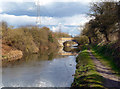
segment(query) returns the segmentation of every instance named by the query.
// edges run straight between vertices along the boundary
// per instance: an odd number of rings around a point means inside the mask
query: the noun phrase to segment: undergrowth
[[[95,45],[91,47],[94,51],[93,54],[95,54],[98,59],[100,59],[100,61],[104,62],[105,65],[110,66],[119,76],[120,74],[120,64],[119,66],[120,60],[120,52],[116,49],[112,47],[111,48],[112,44],[108,44],[110,45],[99,46]]]

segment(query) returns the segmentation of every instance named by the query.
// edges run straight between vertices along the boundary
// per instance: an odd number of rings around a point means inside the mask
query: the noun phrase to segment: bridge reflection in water
[[[64,50],[66,48],[61,47],[58,53],[60,54],[58,55],[65,56],[73,56],[77,55],[77,52],[73,52]],[[73,49],[75,48],[71,48],[71,50]],[[68,48],[68,47],[67,46],[67,48]],[[70,47],[69,48],[70,50]]]

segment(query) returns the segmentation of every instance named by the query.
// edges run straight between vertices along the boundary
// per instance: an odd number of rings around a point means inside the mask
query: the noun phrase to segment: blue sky
[[[59,30],[59,25],[61,25],[62,32],[64,32],[68,33],[72,35],[76,35],[80,34],[80,25],[83,25],[91,19],[91,18],[86,15],[89,11],[89,3],[93,1],[89,0],[60,0],[58,3],[58,0],[40,0],[40,4],[41,6],[40,8],[41,22],[43,26],[47,26],[50,27],[51,30],[54,31],[54,32]],[[16,27],[26,25],[35,25],[36,23],[36,5],[35,0],[29,0],[29,3],[28,0],[1,0],[0,3],[0,18],[1,16],[0,21],[2,21],[3,20],[8,22],[9,25],[12,25]]]

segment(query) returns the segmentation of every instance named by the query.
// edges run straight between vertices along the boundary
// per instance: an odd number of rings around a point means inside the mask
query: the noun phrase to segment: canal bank
[[[79,87],[80,88],[90,88],[101,89],[105,89],[114,88],[118,89],[120,88],[119,84],[120,86],[120,79],[119,81],[120,77],[116,75],[119,74],[113,70],[112,71],[112,67],[109,67],[111,66],[105,63],[109,63],[104,60],[103,62],[103,58],[95,53],[94,50],[90,49],[88,51],[88,47],[87,49],[82,50],[79,54],[76,59],[77,65],[76,64],[76,69],[74,77],[74,81],[71,86],[71,88]]]
[[[82,87],[86,88],[95,87],[103,88],[102,83],[103,80],[102,75],[101,77],[97,71],[96,72],[95,66],[89,55],[89,54],[88,50],[84,50],[80,52],[76,59],[77,65],[76,64],[76,69],[74,77],[74,81],[71,86],[73,87],[77,87],[84,88]]]

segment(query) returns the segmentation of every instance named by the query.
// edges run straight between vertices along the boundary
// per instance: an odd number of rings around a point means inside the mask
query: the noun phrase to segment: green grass
[[[103,55],[98,52],[94,49],[93,48],[92,53],[98,60],[100,60],[106,67],[110,67],[113,71],[115,73],[120,76],[120,69],[115,63],[113,60],[114,59],[108,56]]]
[[[93,51],[92,52],[98,60],[99,60],[105,65],[112,68],[112,69],[116,74],[120,76],[120,69],[118,64],[119,62],[119,58],[118,60],[114,58],[114,57],[118,56],[119,52],[117,53],[116,54],[116,50],[110,49],[109,46],[109,44],[106,48],[106,46],[98,47],[97,46],[91,47]],[[115,54],[114,56],[112,55]]]
[[[100,75],[96,70],[94,65],[93,62],[93,61],[90,57],[88,52],[86,51],[88,50],[84,50],[81,52],[80,53],[76,59],[77,64],[76,67],[76,71],[74,77],[74,81],[71,86],[74,87],[80,87],[89,88],[92,87],[90,88],[104,89],[103,82],[103,77],[101,76]]]

